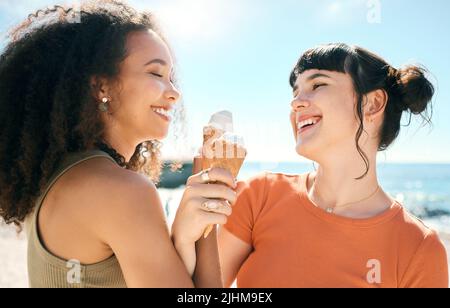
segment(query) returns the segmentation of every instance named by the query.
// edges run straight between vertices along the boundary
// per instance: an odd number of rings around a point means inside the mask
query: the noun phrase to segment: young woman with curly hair
[[[170,234],[155,184],[160,171],[158,142],[165,138],[180,94],[174,84],[172,53],[149,13],[141,13],[118,1],[104,0],[83,3],[80,8],[56,6],[33,14],[11,32],[8,43],[0,58],[0,215],[6,222],[21,226],[25,220],[28,239],[28,266],[30,287],[221,287],[216,235],[200,240],[204,230],[209,224],[224,224],[231,210],[225,201],[218,204],[217,199],[235,202],[234,180],[229,172],[217,169],[190,177]],[[206,185],[207,180],[218,183]]]

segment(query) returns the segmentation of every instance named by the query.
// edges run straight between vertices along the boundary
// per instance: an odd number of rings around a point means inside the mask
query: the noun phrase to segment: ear
[[[386,106],[388,100],[388,96],[387,92],[383,89],[380,89],[373,91],[367,95],[367,99],[366,104],[364,109],[365,117],[371,119],[371,122],[372,121],[383,116]]]
[[[106,78],[95,76],[94,76],[90,78],[90,84],[92,92],[92,94],[97,101],[102,101],[102,99],[106,97],[109,98],[111,97],[109,82]]]

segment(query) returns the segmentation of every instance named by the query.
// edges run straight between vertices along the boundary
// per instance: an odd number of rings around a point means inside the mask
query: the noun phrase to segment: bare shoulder
[[[52,187],[44,199],[39,215],[39,222],[41,237],[47,248],[54,254],[67,259],[75,257],[87,264],[95,263],[108,257],[112,254],[107,236],[113,236],[126,230],[131,230],[130,225],[139,228],[150,228],[159,227],[164,232],[165,217],[155,185],[144,176],[132,171],[123,169],[106,158],[94,158],[74,166],[61,176]]]
[[[130,170],[124,169],[116,165],[112,162],[103,158],[97,158],[85,162],[72,169],[62,181],[64,186],[69,189],[79,197],[84,196],[92,200],[100,201],[105,198],[108,200],[115,199],[112,197],[133,197],[137,194],[144,192],[149,192],[157,193],[154,183],[148,178],[142,174]]]
[[[106,174],[99,175],[101,182],[98,187],[97,198],[99,198],[99,210],[106,211],[111,215],[114,210],[120,215],[129,215],[133,218],[132,216],[147,215],[151,213],[155,214],[155,211],[159,213],[163,213],[161,203],[157,189],[155,185],[150,179],[143,175],[129,170],[119,169],[121,170],[112,170]]]
[[[108,221],[108,219],[117,216],[125,219],[126,217],[135,218],[140,215],[145,211],[155,214],[163,213],[158,193],[156,187],[152,181],[145,176],[134,171],[123,169],[107,159],[101,158],[95,158],[78,165],[67,172],[53,187],[49,197],[51,203],[56,204],[74,219],[85,222],[87,226],[92,225],[97,227],[99,223]]]
[[[140,232],[146,232],[159,233],[158,230],[168,235],[168,229],[162,205],[156,186],[150,179],[143,175],[132,171],[120,168],[113,168],[102,172],[98,172],[93,180],[96,184],[94,189],[95,193],[95,204],[92,210],[94,220],[93,222],[98,236],[101,240],[109,245],[113,245],[112,241],[117,241],[128,233],[130,237],[138,238]],[[130,239],[124,240],[123,243],[129,243]],[[102,219],[95,219],[95,217],[102,217]],[[117,245],[122,243],[116,243],[115,249]]]
[[[87,218],[91,234],[103,247],[107,247],[108,251],[117,257],[128,286],[191,286],[192,282],[186,274],[186,270],[173,245],[161,202],[155,184],[145,176],[132,171],[106,165],[91,168],[87,180],[82,185],[81,191],[90,203],[83,206],[85,215],[89,213]]]
[[[137,210],[142,206],[146,207],[151,206],[158,206],[160,202],[158,193],[155,184],[146,176],[137,172],[121,168],[118,165],[110,166],[97,166],[92,173],[88,176],[89,180],[83,186],[86,195],[95,198],[95,203],[99,210],[105,210],[109,212],[116,210],[120,211],[123,210],[130,212]],[[89,194],[92,189],[93,193]]]

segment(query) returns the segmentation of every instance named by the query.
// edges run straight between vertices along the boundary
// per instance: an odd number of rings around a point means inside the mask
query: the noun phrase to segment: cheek
[[[327,118],[324,122],[324,126],[330,136],[334,139],[338,137],[347,138],[352,138],[355,134],[358,127],[357,122],[352,112],[347,110],[348,111],[341,110],[337,110]]]
[[[337,93],[325,100],[322,100],[322,103],[320,107],[323,113],[324,119],[324,127],[332,136],[341,135],[348,135],[349,136],[354,134],[359,126],[359,123],[357,119],[355,110],[356,102],[355,102],[352,94],[344,93]]]
[[[157,80],[150,78],[151,79],[145,81],[142,85],[141,89],[145,96],[152,100],[158,99],[163,95],[164,91],[164,84],[161,82]]]
[[[140,102],[149,106],[153,103],[157,101],[162,96],[164,89],[162,82],[147,76],[132,78],[123,83],[123,87],[121,93],[121,101],[126,102],[131,101],[134,103],[138,103]]]
[[[160,102],[159,98],[162,93],[157,83],[149,80],[134,78],[122,83],[122,86],[120,94],[120,105],[116,113],[116,117],[127,123],[134,123],[137,125],[147,122],[151,109],[150,107]]]

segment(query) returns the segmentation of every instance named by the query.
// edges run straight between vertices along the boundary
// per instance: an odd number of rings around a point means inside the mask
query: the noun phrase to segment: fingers
[[[227,223],[227,216],[223,214],[214,213],[210,212],[210,213],[202,211],[204,212],[202,213],[201,213],[203,224],[204,226],[215,225],[223,225]]]
[[[229,187],[219,184],[197,184],[186,187],[185,193],[185,197],[189,199],[193,198],[197,198],[199,197],[209,199],[222,199],[229,202],[231,205],[235,203],[237,199],[237,193]]]
[[[231,188],[235,188],[236,186],[236,182],[230,171],[220,168],[213,168],[209,170],[204,171],[208,173],[209,181],[211,183],[213,183],[217,182],[222,183],[230,187]],[[200,184],[205,184],[204,179],[203,173],[199,173],[192,176],[188,179],[187,184],[187,185]]]
[[[219,200],[199,199],[200,206],[200,209],[206,212],[209,212],[221,214],[228,216],[230,216],[232,212],[232,209],[230,204],[226,201]]]

